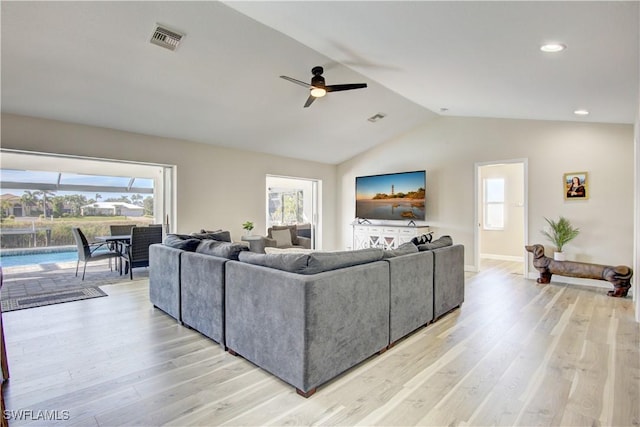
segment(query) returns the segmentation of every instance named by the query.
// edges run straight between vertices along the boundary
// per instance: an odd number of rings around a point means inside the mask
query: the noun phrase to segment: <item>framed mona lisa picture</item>
[[[564,184],[564,197],[568,200],[583,200],[588,199],[589,193],[588,186],[589,184],[587,172],[573,172],[569,173],[565,173],[563,182]]]

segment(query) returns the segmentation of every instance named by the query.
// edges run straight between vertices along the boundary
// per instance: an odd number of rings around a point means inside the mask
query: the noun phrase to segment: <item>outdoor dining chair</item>
[[[78,227],[72,227],[72,233],[76,242],[78,253],[78,259],[76,267],[76,278],[78,275],[78,270],[80,261],[84,262],[83,274],[82,275],[82,281],[85,277],[87,262],[98,261],[108,259],[117,259],[118,255],[116,252],[104,251],[97,252],[98,249],[103,248],[108,248],[107,243],[89,243],[84,234]]]
[[[138,267],[149,267],[149,245],[156,243],[162,243],[162,227],[133,227],[131,230],[131,238],[129,244],[125,244],[121,255],[121,262],[125,262],[125,275],[128,271],[132,281],[133,275],[132,269]]]
[[[116,224],[114,225],[110,225],[110,235],[112,236],[131,235],[131,229],[137,225],[135,224]],[[116,241],[112,242],[109,242],[109,249],[117,254],[119,258],[116,258],[116,267],[122,274],[122,268],[118,266],[118,261],[120,258],[123,250],[121,242]]]

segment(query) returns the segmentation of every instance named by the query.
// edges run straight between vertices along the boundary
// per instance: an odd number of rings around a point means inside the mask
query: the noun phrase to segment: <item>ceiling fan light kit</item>
[[[324,77],[322,76],[324,69],[320,66],[312,67],[311,71],[313,75],[310,85],[304,82],[290,77],[281,75],[280,77],[293,83],[306,87],[310,90],[310,94],[304,105],[304,108],[309,107],[315,99],[325,96],[329,92],[335,92],[355,89],[366,88],[368,84],[362,83],[331,85],[327,86]]]

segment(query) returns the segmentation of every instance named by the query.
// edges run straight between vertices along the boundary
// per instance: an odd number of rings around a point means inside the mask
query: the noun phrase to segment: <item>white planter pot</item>
[[[565,253],[561,252],[554,252],[554,260],[559,261],[565,261]]]

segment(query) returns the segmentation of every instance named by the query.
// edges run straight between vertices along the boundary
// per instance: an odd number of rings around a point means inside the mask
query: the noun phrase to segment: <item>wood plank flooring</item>
[[[466,274],[466,301],[461,308],[406,338],[385,353],[373,357],[323,386],[308,400],[297,395],[292,387],[243,359],[229,355],[216,343],[181,325],[149,304],[147,280],[102,287],[109,297],[5,313],[4,319],[11,378],[5,388],[6,406],[14,415],[10,425],[45,425],[49,426],[196,425],[379,425],[383,426],[438,425],[482,426],[493,425],[640,426],[640,325],[633,320],[632,300],[606,297],[606,290],[559,284],[539,285],[517,273],[519,267],[507,262],[492,262],[477,274]]]

